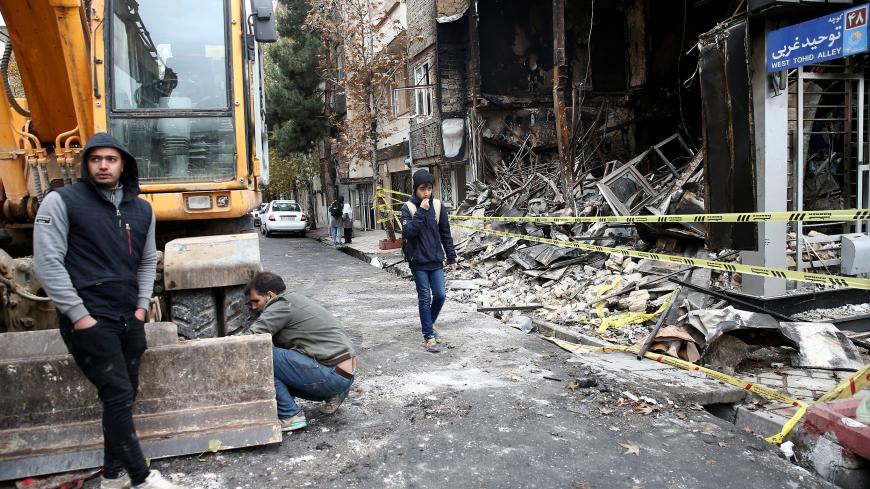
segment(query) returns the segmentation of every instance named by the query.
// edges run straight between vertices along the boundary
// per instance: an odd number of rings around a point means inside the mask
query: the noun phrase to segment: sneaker
[[[129,489],[132,485],[131,480],[129,476],[126,472],[122,472],[117,478],[111,479],[104,477],[101,479],[100,489]]]
[[[349,389],[327,399],[324,403],[320,408],[320,413],[326,415],[330,415],[335,413],[343,402],[347,397],[349,393]]]
[[[303,412],[301,411],[297,415],[284,419],[280,420],[282,432],[293,431],[301,429],[307,427],[307,421]]]
[[[424,341],[424,346],[427,351],[433,353],[440,353],[441,349],[436,338],[432,337]]]
[[[433,337],[434,337],[436,341],[440,342],[441,340],[441,336],[439,332],[433,327],[432,333],[433,331]]]
[[[173,483],[162,476],[158,470],[151,470],[144,483],[134,486],[135,489],[184,489],[184,487]]]

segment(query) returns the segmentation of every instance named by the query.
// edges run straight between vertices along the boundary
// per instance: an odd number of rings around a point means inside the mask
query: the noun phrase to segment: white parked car
[[[304,236],[306,231],[307,223],[307,219],[301,208],[295,201],[289,200],[276,200],[269,203],[265,210],[260,215],[261,231],[264,236],[268,237],[275,233],[281,232],[294,233]]]

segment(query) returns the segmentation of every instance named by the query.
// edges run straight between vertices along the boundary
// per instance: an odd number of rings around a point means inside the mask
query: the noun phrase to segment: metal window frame
[[[864,208],[867,204],[864,198],[866,191],[863,187],[863,181],[865,176],[870,170],[864,162],[864,118],[868,116],[864,109],[864,94],[865,86],[863,73],[824,73],[806,72],[804,67],[799,67],[797,72],[796,121],[795,142],[794,193],[795,197],[793,203],[794,211],[799,212],[803,210],[803,193],[805,164],[804,137],[804,80],[826,80],[852,82],[857,82],[857,152],[856,156],[858,185],[856,199],[859,208]],[[804,248],[808,245],[824,242],[838,241],[841,235],[829,236],[822,238],[808,238],[803,235],[804,225],[802,221],[795,221],[795,267],[798,272],[821,264],[830,265],[832,260],[821,262],[814,260],[807,262],[803,259]],[[870,221],[855,223],[855,232],[862,232]],[[839,264],[838,258],[835,263]]]
[[[234,61],[232,55],[232,31],[230,23],[231,15],[231,0],[223,0],[224,53],[227,62],[225,71],[227,104],[226,108],[214,109],[200,109],[196,110],[151,108],[115,109],[114,64],[115,57],[114,28],[114,0],[106,0],[106,20],[107,26],[104,30],[104,45],[108,46],[107,53],[107,62],[103,63],[108,105],[107,118],[156,118],[179,117],[230,117],[235,125],[233,114],[233,81]]]
[[[655,191],[633,164],[626,164],[607,175],[596,185],[608,204],[615,213],[623,216],[632,215],[636,209],[631,208],[616,195],[610,187],[612,183],[630,174],[639,185],[639,189],[646,194],[646,197],[657,195]],[[648,154],[649,150],[643,154]],[[641,198],[641,203],[645,200]]]

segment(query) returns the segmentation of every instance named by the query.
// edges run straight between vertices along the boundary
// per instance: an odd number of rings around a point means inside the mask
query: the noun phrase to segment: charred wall
[[[453,22],[438,24],[438,46],[437,51],[439,68],[438,75],[438,97],[442,118],[464,118],[467,98],[467,60],[468,56],[467,17]]]
[[[696,81],[681,89],[683,81],[691,79],[698,61],[697,53],[685,54],[701,33],[725,18],[728,7],[720,2],[690,3],[643,0],[600,0],[592,3],[565,1],[565,43],[570,88],[578,89],[579,116],[585,128],[596,124],[594,158],[602,164],[614,160],[625,162],[678,131],[693,149],[701,145],[701,114],[700,93]],[[418,34],[409,51],[417,64],[427,55],[437,67],[437,113],[425,120],[412,121],[415,159],[427,157],[443,161],[440,130],[443,119],[464,119],[473,104],[483,120],[481,153],[490,164],[511,160],[524,142],[533,149],[538,160],[557,159],[553,105],[553,36],[552,1],[500,0],[470,3],[467,12],[437,24],[432,1],[427,8],[422,0],[409,0],[409,22],[411,38]],[[572,101],[569,88],[566,104],[570,109]],[[433,32],[435,48],[427,44]],[[463,10],[451,7],[450,12]]]
[[[530,2],[523,0],[493,0],[479,3],[479,27],[481,90],[483,94],[515,96],[551,101],[553,58],[552,23],[552,11],[550,2]]]

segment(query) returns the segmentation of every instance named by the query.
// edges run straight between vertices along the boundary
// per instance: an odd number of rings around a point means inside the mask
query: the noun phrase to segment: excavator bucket
[[[134,419],[145,457],[159,458],[281,442],[280,426],[277,421],[272,359],[272,341],[267,334],[179,341],[174,323],[148,323],[146,332],[149,348],[142,357],[139,392],[134,407]],[[67,351],[58,330],[44,330],[0,334],[0,481],[102,466],[101,406],[95,388],[82,374]]]

